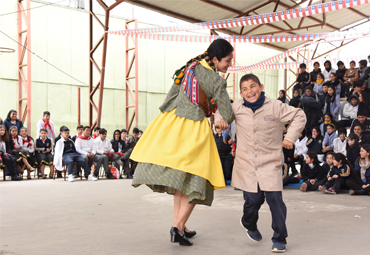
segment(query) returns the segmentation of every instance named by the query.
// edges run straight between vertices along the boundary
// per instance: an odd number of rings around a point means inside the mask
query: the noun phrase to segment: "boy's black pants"
[[[245,202],[244,207],[242,221],[243,226],[247,229],[251,231],[257,230],[258,212],[266,197],[266,200],[270,208],[271,213],[272,217],[272,226],[274,233],[272,238],[272,242],[278,242],[286,244],[287,230],[286,225],[286,221],[287,209],[283,200],[281,191],[275,191],[271,192],[267,191],[261,191],[258,185],[258,192],[254,193],[243,191],[243,194]]]
[[[305,183],[307,184],[307,189],[310,191],[314,191],[318,189],[319,187],[320,186],[324,184],[325,183],[325,179],[323,180],[321,180],[316,182],[312,185],[310,181],[306,181]]]
[[[344,182],[344,179],[339,177],[340,178],[333,179],[329,181],[327,181],[325,185],[326,189],[328,189],[332,187],[335,191],[337,193],[339,192],[341,187]]]

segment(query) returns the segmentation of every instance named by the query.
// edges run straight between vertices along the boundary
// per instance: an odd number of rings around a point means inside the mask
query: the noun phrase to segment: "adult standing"
[[[10,110],[5,121],[4,120],[4,125],[9,133],[10,126],[17,126],[18,130],[18,134],[20,134],[20,130],[23,126],[23,122],[17,118],[17,111],[13,110]]]
[[[212,111],[218,106],[219,111],[225,121],[223,125],[227,125],[233,121],[234,117],[226,87],[226,80],[219,75],[217,71],[225,73],[232,62],[234,48],[230,43],[223,39],[217,39],[211,43],[206,52],[190,60],[182,67],[175,72],[175,80],[164,102],[160,108],[161,112],[153,122],[147,127],[146,131],[136,145],[131,155],[131,159],[138,162],[132,185],[136,187],[145,184],[156,192],[164,192],[174,195],[174,222],[170,231],[172,242],[177,242],[181,245],[189,246],[193,244],[188,238],[193,236],[197,233],[187,231],[185,225],[196,204],[202,204],[210,206],[213,200],[213,190],[226,187],[221,164],[216,145],[207,118],[212,115]]]
[[[39,120],[37,123],[37,130],[36,137],[39,137],[40,132],[40,128],[41,130],[43,128],[47,130],[47,137],[49,137],[52,141],[54,145],[55,143],[55,130],[54,125],[52,121],[50,121],[50,112],[48,111],[44,111],[43,115],[43,119]]]

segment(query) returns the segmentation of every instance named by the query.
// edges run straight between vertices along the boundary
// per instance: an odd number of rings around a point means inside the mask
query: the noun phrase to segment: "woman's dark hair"
[[[282,98],[278,97],[278,100],[282,101],[284,104],[286,99],[286,94],[285,90],[281,90],[278,92],[282,92],[283,93],[283,97]]]
[[[336,95],[336,91],[335,87],[331,85],[331,86],[328,87],[334,90],[333,96],[330,96],[328,92],[328,95],[326,97],[326,103],[330,103],[335,102]]]
[[[359,139],[358,135],[354,134],[350,134],[347,139],[348,140],[354,140],[354,144],[353,147],[359,146],[358,145],[359,143]]]
[[[316,153],[314,152],[308,151],[310,152],[307,152],[306,156],[307,156],[315,161],[312,163],[315,165],[317,165],[319,164],[318,158]]]
[[[289,105],[294,107],[297,108],[298,107],[300,102],[298,98],[292,98],[289,103]]]
[[[360,147],[362,148],[368,152],[369,154],[370,152],[370,144],[364,144]]]
[[[321,131],[319,127],[320,126],[315,126],[311,129],[313,130],[314,129],[319,133],[317,134],[321,135]]]
[[[344,165],[348,164],[346,157],[341,153],[337,153],[334,155],[334,159],[338,162],[342,161],[342,165]]]
[[[215,70],[215,67],[213,62],[212,61],[215,56],[217,60],[221,61],[221,59],[227,56],[234,51],[234,49],[232,45],[226,40],[221,38],[213,41],[205,52],[198,56],[189,60],[186,64],[178,70],[182,70],[195,61],[203,59],[208,63],[213,70]]]
[[[7,117],[6,118],[7,121],[11,121],[10,115],[14,112],[17,113],[17,111],[15,110],[10,110],[8,113]],[[18,120],[17,118],[16,120]]]
[[[2,129],[2,127],[5,131],[4,135],[2,137],[0,134],[0,141],[7,142],[11,141],[10,140],[10,138],[7,130],[5,126],[4,125],[0,125],[0,129]]]
[[[332,121],[333,119],[333,115],[329,112],[328,112],[324,114],[324,118],[326,114]]]

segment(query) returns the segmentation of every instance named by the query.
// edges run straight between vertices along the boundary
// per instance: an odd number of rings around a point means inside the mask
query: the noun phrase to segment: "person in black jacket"
[[[129,158],[131,154],[132,150],[132,149],[127,150],[125,141],[122,138],[120,129],[116,129],[113,134],[113,138],[111,141],[112,147],[116,154],[120,156],[119,161],[120,159],[123,163],[124,173],[127,177],[127,179],[133,179],[133,178],[129,164],[130,159]]]
[[[312,130],[312,136],[311,136],[306,143],[306,145],[309,151],[314,152],[316,153],[319,161],[322,162],[323,162],[324,156],[322,149],[322,143],[324,138],[321,134],[320,128],[317,126],[315,126]]]
[[[358,111],[357,115],[357,119],[354,119],[351,125],[350,132],[350,134],[354,133],[354,126],[359,123],[363,125],[366,132],[369,132],[370,130],[370,121],[367,117],[366,113],[362,111]]]
[[[313,127],[318,125],[318,121],[321,119],[322,115],[322,107],[320,103],[318,101],[311,97],[301,97],[300,100],[303,109],[306,115],[306,119],[307,119],[305,128],[308,136],[310,136],[312,131]],[[310,86],[308,86],[308,91],[310,88]]]
[[[298,90],[302,91],[301,92],[301,94],[305,91],[305,87],[310,84],[311,78],[310,79],[310,75],[306,70],[306,65],[305,63],[301,63],[299,67],[300,69],[300,73],[297,77],[296,81],[296,85],[293,87],[293,91]]]
[[[7,177],[11,177],[12,180],[23,180],[23,179],[19,174],[19,173],[16,160],[11,154],[11,143],[9,135],[7,130],[5,126],[4,125],[0,125],[0,157],[2,158],[2,162],[0,165],[2,164],[5,168],[4,175],[6,176],[5,180]]]
[[[341,98],[345,97],[345,93],[347,92],[348,94],[347,87],[344,86],[345,82],[344,80],[344,76],[347,70],[343,62],[342,61],[338,61],[337,63],[338,69],[336,72],[337,79],[338,79],[341,85],[341,91],[340,96]]]
[[[310,82],[312,86],[312,88],[315,84],[317,79],[317,74],[321,73],[320,65],[319,62],[315,62],[314,65],[314,69],[311,73],[310,71],[311,81],[312,82]]]
[[[335,154],[333,151],[329,151],[326,155],[326,161],[322,166],[323,169],[325,173],[325,176],[327,176],[327,175],[330,171],[333,166],[334,166],[333,162]]]
[[[352,165],[356,165],[355,164],[356,159],[360,156],[359,138],[356,134],[350,134],[347,138],[347,159]]]
[[[303,184],[301,185],[300,190],[303,192],[310,191],[314,191],[318,189],[320,185],[324,184],[326,180],[325,171],[320,165],[317,156],[318,155],[314,152],[307,152],[306,157],[306,163],[303,167],[301,171],[301,176],[303,180]]]
[[[351,175],[346,181],[346,185],[352,189],[352,190],[349,191],[349,194],[354,195],[370,195],[370,145],[366,144],[361,147],[360,156],[356,161],[355,165],[354,170]]]
[[[231,154],[231,149],[232,151],[231,145],[232,141],[229,135],[226,136],[226,140],[222,135],[222,131],[220,128],[216,127],[216,132],[218,133],[214,136],[221,162],[224,176],[225,180],[231,180],[232,174],[233,161],[234,159],[232,155]]]
[[[285,163],[284,163],[282,167],[282,172],[283,186],[285,186],[292,183],[298,183],[300,182],[300,178],[299,177],[295,177],[288,174],[289,172],[289,165]]]

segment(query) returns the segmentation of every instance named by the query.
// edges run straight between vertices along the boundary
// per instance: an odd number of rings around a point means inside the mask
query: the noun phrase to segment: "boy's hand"
[[[227,130],[229,125],[227,121],[220,121],[214,125],[222,130],[222,131]]]
[[[363,185],[362,187],[363,189],[367,188],[370,184],[366,184],[368,185]]]
[[[338,178],[338,175],[334,175],[333,178],[334,179]]]
[[[293,143],[289,141],[284,139],[282,144],[282,148],[283,147],[287,149],[293,149],[293,145],[295,145]]]
[[[332,177],[330,177],[329,176],[328,181],[331,181],[332,179]]]

